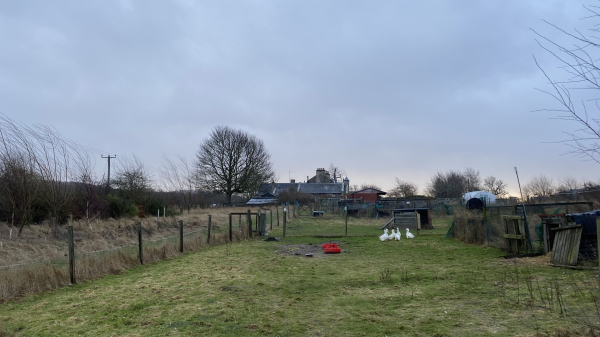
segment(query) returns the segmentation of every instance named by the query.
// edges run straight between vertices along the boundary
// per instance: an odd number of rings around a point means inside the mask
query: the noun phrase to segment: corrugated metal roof
[[[277,199],[270,199],[252,198],[245,204],[250,205],[261,205],[275,203],[277,202]]]
[[[335,183],[315,184],[312,183],[308,184],[300,184],[298,191],[303,193],[314,194],[341,194],[343,191],[343,183]]]

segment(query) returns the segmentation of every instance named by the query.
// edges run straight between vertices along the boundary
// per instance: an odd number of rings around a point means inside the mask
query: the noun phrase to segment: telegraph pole
[[[111,155],[105,156],[101,155],[101,159],[102,158],[108,159],[108,171],[107,186],[109,189],[110,185],[110,162],[111,158],[116,158],[116,155],[115,155],[111,157]]]

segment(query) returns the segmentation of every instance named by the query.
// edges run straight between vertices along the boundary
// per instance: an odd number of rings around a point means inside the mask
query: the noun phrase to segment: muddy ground
[[[307,257],[306,254],[312,253],[314,258],[320,258],[337,254],[325,254],[321,246],[323,243],[319,244],[304,244],[282,245],[277,248],[277,253],[287,256],[294,256]],[[342,249],[341,253],[345,253],[343,247],[341,246],[342,242],[331,241],[326,243],[333,243],[337,244]]]

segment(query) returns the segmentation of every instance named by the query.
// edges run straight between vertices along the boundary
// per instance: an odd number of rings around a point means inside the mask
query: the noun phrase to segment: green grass
[[[541,293],[554,281],[562,281],[564,301],[577,298],[568,285],[586,272],[543,267],[507,264],[499,250],[466,245],[444,237],[449,219],[444,217],[435,222],[436,230],[426,231],[413,240],[403,239],[399,242],[379,242],[379,223],[352,223],[353,233],[372,236],[336,238],[343,250],[342,254],[310,258],[278,253],[282,245],[325,243],[327,238],[289,237],[277,243],[254,240],[204,248],[200,251],[82,284],[27,298],[19,302],[0,304],[0,335],[33,336],[168,336],[189,335],[222,336],[477,336],[485,335],[522,336],[551,334],[560,329],[576,329],[582,325],[560,314],[560,309]],[[342,219],[294,219],[289,227],[299,226],[295,234],[337,235],[333,230],[345,227]],[[535,280],[540,286],[528,292],[526,279]],[[583,293],[577,300],[586,299]],[[269,235],[276,235],[279,227]]]

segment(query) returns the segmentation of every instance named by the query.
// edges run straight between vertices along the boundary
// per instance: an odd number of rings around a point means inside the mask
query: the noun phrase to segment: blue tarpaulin
[[[594,210],[594,211],[582,213],[567,214],[573,216],[574,220],[575,220],[576,224],[582,225],[582,235],[597,235],[596,225],[596,221],[597,217],[600,217],[600,210]]]
[[[593,260],[598,258],[597,235],[597,229],[596,220],[600,215],[600,209],[588,212],[567,214],[567,216],[572,216],[575,221],[575,223],[582,226],[582,232],[579,251],[579,260]]]

